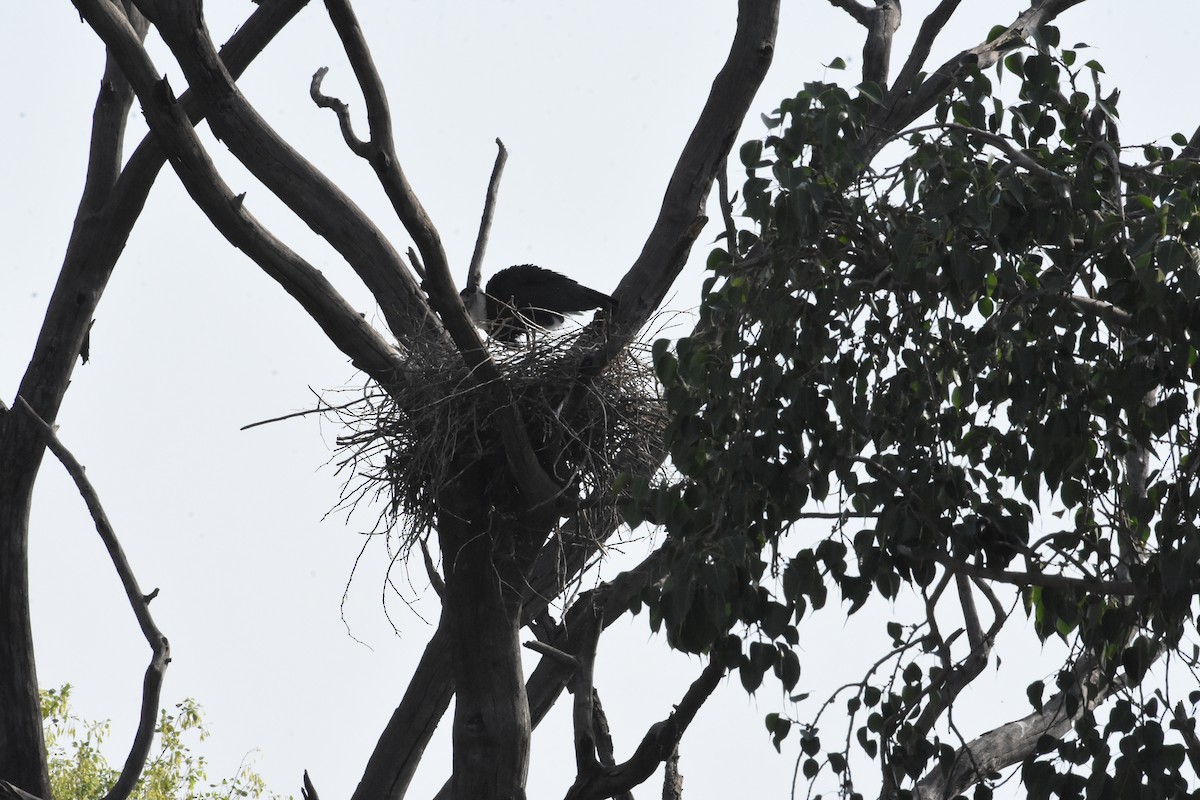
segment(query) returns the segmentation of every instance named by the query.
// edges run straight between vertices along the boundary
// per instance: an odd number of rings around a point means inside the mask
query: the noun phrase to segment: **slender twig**
[[[499,184],[507,158],[507,151],[502,141],[497,137],[496,142],[498,150],[487,191],[479,229],[468,273],[466,289],[477,289],[481,284],[482,267],[494,213]]]
[[[665,719],[651,726],[632,756],[622,764],[602,770],[591,777],[580,776],[567,793],[566,800],[603,800],[638,785],[647,779],[659,765],[669,758],[696,714],[716,688],[725,673],[725,668],[714,661],[710,661],[701,674],[689,687],[673,712]]]
[[[144,677],[142,701],[138,728],[124,765],[115,783],[102,800],[125,800],[133,790],[144,769],[153,742],[160,702],[163,677],[171,659],[168,641],[156,625],[149,609],[149,603],[157,594],[157,590],[147,595],[142,592],[117,536],[102,507],[97,492],[85,475],[84,468],[58,438],[53,428],[28,405],[23,397],[18,396],[14,405],[22,409],[40,432],[48,448],[60,461],[75,483],[92,517],[99,535],[117,572],[143,635],[151,647],[152,655]]]
[[[323,66],[314,73],[310,85],[310,97],[318,107],[331,109],[335,112],[345,142],[352,152],[365,159],[370,158],[373,153],[369,143],[358,138],[354,132],[348,105],[339,99],[326,95],[321,92],[322,83],[329,70],[328,66]]]
[[[444,598],[446,589],[444,581],[436,568],[425,540],[423,537],[419,542],[425,568],[432,587],[439,598]]]

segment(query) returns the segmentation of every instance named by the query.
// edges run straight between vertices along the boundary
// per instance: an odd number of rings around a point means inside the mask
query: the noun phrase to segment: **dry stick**
[[[416,243],[426,267],[425,286],[429,300],[460,352],[469,371],[482,383],[494,386],[498,390],[497,407],[502,416],[500,431],[511,474],[533,508],[554,502],[561,495],[561,489],[547,474],[536,457],[510,388],[487,352],[454,287],[446,254],[437,231],[401,169],[394,147],[390,114],[382,81],[375,67],[358,21],[346,0],[326,0],[327,10],[362,90],[368,113],[370,140],[362,146],[369,154],[359,153],[370,163],[399,218]]]
[[[502,141],[498,137],[495,142],[498,150],[492,173],[490,178],[479,230],[469,268],[466,289],[478,289],[482,283],[482,267],[494,213],[499,184],[507,158],[507,151]]]
[[[23,397],[18,396],[15,404],[26,413],[40,431],[50,451],[58,458],[74,481],[94,521],[97,531],[109,554],[143,634],[153,651],[145,674],[139,726],[128,756],[115,784],[102,800],[126,800],[142,773],[154,738],[164,673],[171,659],[168,641],[155,624],[149,610],[149,603],[157,594],[157,589],[147,595],[142,593],[117,537],[102,507],[97,493],[86,476],[83,467],[57,437],[54,430],[27,404]]]

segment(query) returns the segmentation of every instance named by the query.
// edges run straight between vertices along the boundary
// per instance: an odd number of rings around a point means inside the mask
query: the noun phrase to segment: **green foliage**
[[[158,748],[152,754],[131,796],[131,800],[224,800],[230,798],[278,797],[268,791],[262,778],[246,764],[241,765],[236,774],[217,783],[209,783],[205,758],[194,753],[194,748],[208,737],[200,707],[194,700],[187,699],[175,706],[175,713],[162,710],[156,730]],[[120,770],[111,767],[101,749],[109,733],[109,723],[84,720],[72,714],[69,703],[71,686],[66,684],[60,688],[41,691],[41,705],[48,756],[52,795],[55,800],[96,800],[103,797],[117,780]]]
[[[1200,165],[1165,145],[1139,147],[1142,163],[1116,137],[1117,96],[1100,97],[1100,65],[1057,47],[1057,30],[1044,29],[1036,53],[1009,55],[991,77],[977,70],[937,107],[933,123],[881,139],[881,89],[811,82],[766,120],[770,135],[740,148],[746,178],[742,194],[751,228],[711,255],[697,334],[653,349],[671,418],[667,439],[677,480],[639,487],[629,518],[664,525],[674,566],[663,584],[643,599],[675,648],[723,657],[752,692],[771,671],[792,691],[800,677],[797,623],[837,591],[852,615],[874,596],[893,600],[905,589],[935,608],[950,582],[994,602],[987,579],[1018,585],[1039,637],[1065,640],[1077,655],[1134,688],[1164,652],[1192,662],[1177,646],[1194,628],[1200,573],[1200,510],[1197,399],[1200,386]],[[887,761],[896,786],[952,761],[954,748],[933,731],[953,675],[964,675],[970,656],[954,658],[930,619],[909,625],[891,624],[893,676],[858,684],[847,710],[862,751]],[[1026,763],[1022,776],[1034,796],[1072,796],[1073,786],[1142,786],[1142,797],[1178,796],[1183,750],[1163,743],[1162,724],[1141,705],[1133,726],[1117,731],[1122,757],[1110,765],[1090,711],[1069,743],[1055,741]],[[845,749],[819,762],[816,728],[803,726],[804,775],[813,778],[825,763],[850,791]],[[1066,669],[1057,686],[1071,715],[1081,710],[1079,681]],[[796,523],[831,505],[838,517],[824,537]],[[773,714],[766,722],[776,746],[795,726]],[[1040,711],[1043,687],[1035,685],[1029,699]],[[1007,101],[996,93],[1016,76]],[[998,612],[989,640],[1007,615]]]

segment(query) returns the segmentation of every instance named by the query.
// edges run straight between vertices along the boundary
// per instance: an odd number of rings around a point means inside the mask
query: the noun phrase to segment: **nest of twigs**
[[[470,374],[459,355],[440,340],[421,343],[410,352],[406,380],[387,389],[372,383],[358,400],[332,408],[348,432],[338,437],[338,469],[347,477],[340,506],[352,510],[365,501],[382,509],[376,520],[376,531],[400,535],[402,551],[427,534],[436,523],[439,493],[465,468],[479,462],[495,467],[500,491],[512,491],[503,476],[506,464],[499,427],[505,419],[498,409],[506,393]],[[595,375],[581,374],[580,365],[588,349],[580,341],[585,332],[577,329],[561,333],[543,333],[518,346],[488,344],[492,357],[503,376],[538,458],[552,479],[563,488],[563,498],[602,512],[615,506],[614,483],[621,474],[647,475],[659,466],[666,418],[646,346],[630,345]]]

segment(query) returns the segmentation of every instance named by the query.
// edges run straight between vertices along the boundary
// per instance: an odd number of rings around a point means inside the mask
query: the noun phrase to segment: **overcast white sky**
[[[87,467],[144,588],[161,587],[153,610],[174,651],[164,693],[169,702],[193,696],[206,708],[214,777],[228,774],[256,747],[258,768],[277,792],[297,794],[302,770],[309,769],[325,800],[349,796],[431,630],[394,596],[388,604],[402,634],[395,636],[379,606],[386,553],[369,547],[347,598],[344,625],[339,605],[371,514],[350,520],[333,513],[340,483],[329,465],[337,429],[312,417],[240,433],[247,423],[311,406],[315,391],[362,384],[354,371],[289,297],[214,231],[167,170],[162,174],[96,315],[91,363],[78,369],[59,420],[61,437]],[[737,8],[733,0],[586,3],[372,0],[356,4],[390,94],[403,166],[441,231],[454,264],[465,273],[498,135],[510,149],[485,274],[512,263],[537,262],[609,292],[641,248],[680,148],[727,52]],[[0,37],[0,62],[7,77],[0,130],[0,396],[11,405],[57,274],[84,176],[89,122],[103,59],[102,48],[68,2],[41,1],[9,8]],[[132,732],[148,651],[82,504],[58,464],[46,461],[33,512],[34,623],[41,685],[73,684],[80,714],[113,720],[111,760],[120,764]],[[1166,0],[1138,5],[1112,0],[1091,0],[1060,18],[1064,44],[1086,41],[1120,88],[1125,143],[1190,132],[1197,125],[1192,42],[1200,17],[1194,0]],[[320,65],[332,67],[324,88],[362,109],[321,3],[313,2],[248,72],[241,86],[272,123],[376,219],[401,251],[409,244],[366,166],[343,147],[332,115],[314,108],[307,96],[309,77]],[[771,681],[751,700],[734,679],[721,688],[690,729],[682,747],[686,797],[786,796],[791,784],[796,742],[774,754],[761,717],[783,706]],[[597,682],[612,720],[619,758],[628,754],[649,723],[666,715],[701,665],[666,650],[641,617],[615,627],[603,640]],[[814,78],[856,82],[861,29],[824,0],[787,0],[774,65],[741,139],[761,136],[758,116]],[[359,308],[372,312],[368,295],[333,253],[211,142],[224,174],[256,215],[321,268]],[[846,626],[836,616],[802,633],[802,691],[849,678],[861,632],[881,628],[882,605]],[[559,797],[571,779],[569,709],[563,704],[535,735],[530,797]],[[992,24],[1011,20],[1020,3],[968,0],[934,52],[934,62],[983,39]],[[1022,682],[990,696],[974,731],[1027,712]],[[448,775],[448,736],[442,730],[410,796],[430,796]],[[253,9],[250,3],[208,2],[209,24],[219,42]],[[676,290],[675,308],[695,305],[708,234]],[[894,49],[901,57],[932,0],[906,0],[906,23]],[[437,614],[419,566],[409,593],[429,620]],[[839,55],[850,61],[850,73],[831,73],[822,66]],[[152,50],[160,70],[176,73],[158,44]],[[628,544],[627,559],[641,558],[650,544]],[[135,110],[129,141],[145,133]]]

